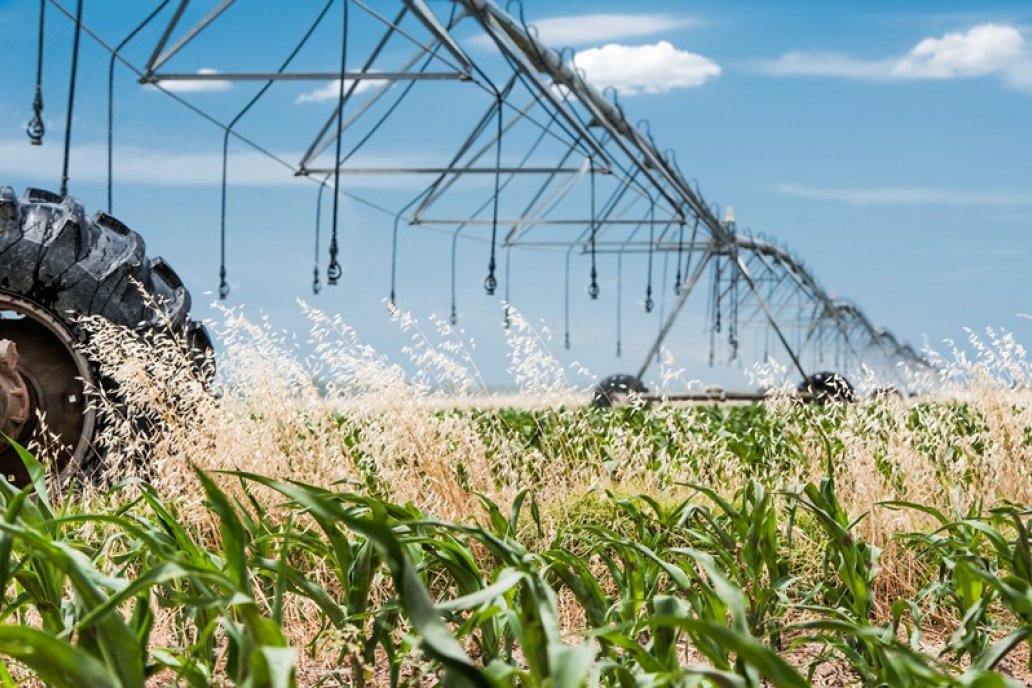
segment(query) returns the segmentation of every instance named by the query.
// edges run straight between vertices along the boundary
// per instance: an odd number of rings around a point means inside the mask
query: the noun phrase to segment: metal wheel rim
[[[63,452],[64,456],[59,457],[57,476],[62,486],[66,483],[70,477],[78,473],[85,457],[90,450],[92,438],[97,424],[97,410],[85,402],[86,389],[97,387],[97,379],[86,357],[76,347],[77,341],[69,327],[47,309],[28,299],[0,289],[0,323],[9,319],[3,315],[12,311],[25,317],[42,327],[63,350],[67,361],[73,365],[81,386],[83,397],[82,423],[78,438],[71,453]],[[37,396],[46,390],[41,390],[38,381],[32,378],[29,382]]]

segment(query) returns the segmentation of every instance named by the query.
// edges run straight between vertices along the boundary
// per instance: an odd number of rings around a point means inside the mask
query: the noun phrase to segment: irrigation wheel
[[[51,468],[63,485],[72,477],[96,469],[100,457],[91,444],[98,425],[97,413],[88,402],[88,392],[104,384],[96,365],[84,356],[80,346],[86,336],[76,323],[79,316],[100,315],[115,323],[140,330],[168,324],[188,330],[193,348],[204,350],[212,346],[203,327],[189,320],[190,296],[177,275],[161,258],[147,259],[142,238],[113,217],[100,212],[90,219],[75,199],[31,188],[19,199],[10,187],[0,187],[0,431],[24,445],[35,439],[45,441],[43,426],[60,447]],[[0,471],[15,485],[24,485],[29,477],[12,446],[0,441]],[[140,289],[151,295],[161,312],[156,312]]]
[[[797,388],[798,392],[807,395],[809,399],[819,404],[834,403],[850,403],[856,399],[856,393],[851,383],[842,375],[829,371],[821,371],[808,376]]]
[[[639,378],[629,374],[614,374],[602,380],[594,389],[591,403],[592,407],[600,407],[627,406],[635,396],[648,394],[648,390]]]

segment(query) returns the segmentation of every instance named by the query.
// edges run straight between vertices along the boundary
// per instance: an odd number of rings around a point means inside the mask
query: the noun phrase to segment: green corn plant
[[[931,507],[911,502],[889,501],[880,504],[892,509],[905,508],[928,514],[940,524],[932,533],[905,533],[896,537],[906,546],[931,556],[938,564],[939,578],[924,587],[918,597],[918,601],[927,603],[930,612],[943,605],[951,610],[959,620],[958,626],[948,639],[946,649],[953,652],[958,660],[967,655],[973,659],[985,652],[993,635],[989,608],[998,595],[996,589],[975,572],[989,570],[991,566],[985,555],[983,527],[973,513],[955,522],[940,511]]]
[[[785,552],[779,541],[778,511],[772,494],[757,481],[749,481],[729,502],[713,490],[700,485],[690,485],[714,503],[718,511],[716,516],[701,506],[692,512],[696,526],[691,531],[698,548],[704,549],[714,555],[735,584],[744,591],[747,602],[746,614],[751,634],[767,638],[772,647],[780,648],[780,621],[789,604],[787,591],[793,582]]]
[[[496,583],[466,597],[478,601],[501,600],[500,616],[513,643],[503,661],[497,660],[488,664],[485,670],[505,686],[564,686],[574,688],[583,684],[592,668],[596,650],[587,643],[569,644],[563,642],[556,607],[555,592],[548,584],[544,575],[548,562],[541,557],[530,553],[520,544],[506,535],[518,518],[518,507],[509,521],[494,531],[479,527],[428,521],[410,524],[415,527],[431,526],[439,530],[459,533],[480,545],[503,567],[496,575]],[[526,667],[514,667],[512,650],[517,645]],[[457,602],[439,603],[440,609],[451,609]]]
[[[606,670],[614,674],[622,685],[627,685],[631,676],[637,685],[670,685],[684,681],[705,679],[719,686],[754,686],[769,685],[796,688],[807,685],[801,676],[772,650],[750,635],[744,595],[728,578],[710,554],[685,548],[674,550],[693,564],[679,567],[666,561],[663,565],[679,589],[678,595],[658,595],[653,598],[649,614],[640,619],[601,629],[593,634],[626,652],[634,661],[634,670],[615,663],[605,665]],[[713,665],[685,664],[678,656],[682,633]],[[647,630],[652,639],[644,646],[638,642],[641,630]],[[703,604],[698,603],[701,596],[711,597]],[[655,558],[655,553],[642,552],[647,558]]]
[[[851,618],[861,623],[868,623],[872,610],[872,583],[879,569],[878,562],[880,550],[856,537],[851,531],[853,527],[864,515],[854,520],[843,509],[836,495],[833,477],[826,477],[821,480],[819,486],[809,483],[796,491],[787,493],[788,497],[813,514],[828,539],[824,559],[826,570],[834,570],[839,585],[828,587],[825,595],[831,608],[844,608]]]
[[[235,471],[228,474],[262,485],[284,495],[313,518],[332,544],[341,584],[349,589],[349,572],[352,555],[347,536],[341,531],[340,525],[365,537],[383,559],[391,573],[400,607],[419,636],[421,649],[443,667],[446,677],[484,688],[492,685],[492,681],[471,659],[442,620],[423,582],[394,531],[385,521],[386,513],[368,516],[343,505],[340,496],[324,489],[299,483],[279,481],[252,473]]]
[[[973,526],[977,524],[980,531],[990,543],[996,558],[996,566],[1004,575],[973,566],[970,572],[996,591],[1000,601],[1017,620],[1019,625],[1012,633],[988,650],[982,664],[992,667],[1023,640],[1027,640],[1032,650],[1032,542],[1028,533],[1032,527],[1032,510],[1006,506],[990,510],[989,522],[969,521]],[[1013,533],[1013,537],[1008,536],[1006,528]],[[1032,669],[1032,657],[1028,665]]]
[[[53,522],[53,513],[46,485],[45,467],[18,445],[12,443],[29,472],[30,485],[19,491],[0,477],[4,514],[0,527],[0,590],[14,580],[24,593],[13,601],[4,600],[5,616],[24,604],[32,604],[44,622],[42,630],[9,627],[1,637],[6,654],[25,662],[35,671],[47,675],[55,686],[79,685],[83,674],[71,670],[72,665],[81,661],[81,669],[98,681],[97,685],[126,686],[142,685],[145,677],[145,654],[139,637],[146,635],[146,613],[134,614],[133,625],[116,614],[91,614],[103,608],[118,582],[104,575],[86,555],[62,541],[59,526]],[[70,636],[74,632],[78,635],[76,645],[72,646],[60,636]],[[66,585],[74,591],[74,597],[66,604]],[[85,616],[88,622],[75,622]],[[136,603],[146,605],[145,599]]]

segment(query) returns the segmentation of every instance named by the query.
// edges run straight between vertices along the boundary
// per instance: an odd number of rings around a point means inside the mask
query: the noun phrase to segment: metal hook
[[[331,262],[327,269],[327,283],[332,286],[337,285],[338,281],[342,275],[342,269],[336,258],[335,246],[331,245],[331,253],[332,257]]]
[[[498,286],[498,282],[495,276],[496,263],[494,257],[492,257],[489,262],[488,269],[488,274],[484,281],[484,285],[485,291],[488,296],[493,296]]]
[[[42,117],[43,104],[41,88],[37,85],[33,105],[33,116],[26,128],[27,135],[29,136],[31,145],[42,145],[45,132],[45,126]]]
[[[521,23],[525,23],[524,8],[522,0],[508,0],[505,6],[505,10],[509,15],[513,14],[510,8],[515,4],[517,7],[517,13],[521,21]]]
[[[227,275],[225,267],[221,266],[219,274],[220,275],[219,294],[219,300],[226,300],[230,292],[230,287],[226,279]]]

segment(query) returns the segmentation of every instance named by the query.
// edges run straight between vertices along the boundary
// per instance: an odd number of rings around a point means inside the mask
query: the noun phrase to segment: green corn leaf
[[[38,503],[47,518],[52,517],[52,513],[46,479],[46,467],[34,457],[23,447],[11,438],[5,436],[7,440],[15,450],[25,467],[29,475],[30,483],[38,498]]]
[[[24,542],[47,560],[48,564],[59,569],[68,577],[75,589],[78,603],[86,613],[103,605],[107,600],[105,589],[122,589],[127,585],[124,580],[112,578],[100,572],[86,556],[63,542],[51,540],[42,533],[13,524],[0,523],[0,529]],[[105,614],[96,618],[89,627],[83,626],[80,635],[83,645],[95,645],[105,663],[124,685],[130,686],[141,685],[144,679],[143,652],[135,633],[118,614]]]
[[[239,591],[250,591],[250,575],[247,562],[246,546],[247,536],[242,521],[225,494],[206,474],[194,467],[195,472],[214,511],[219,518],[224,554],[229,574],[235,582]]]
[[[550,661],[552,669],[551,684],[555,688],[579,688],[584,685],[591,670],[596,653],[596,649],[586,644],[572,646],[559,643],[553,643],[549,650]]]
[[[0,629],[0,652],[23,663],[33,671],[51,688],[120,688],[124,685],[143,686],[142,676],[137,684],[124,684],[97,659],[65,642],[39,630],[27,627],[2,625]]]
[[[972,668],[979,671],[991,671],[1008,654],[1023,641],[1032,636],[1032,626],[1025,626],[1014,631],[995,643],[978,656],[973,663]]]
[[[491,601],[512,589],[527,577],[523,572],[512,569],[504,569],[498,576],[495,583],[480,590],[458,598],[439,603],[435,606],[440,611],[461,611],[474,608]]]
[[[327,523],[342,522],[349,528],[367,537],[380,551],[390,570],[403,607],[414,628],[421,636],[424,650],[444,665],[447,670],[454,671],[475,686],[489,688],[490,682],[480,669],[476,667],[464,650],[441,620],[426,589],[405,553],[401,543],[391,528],[383,523],[355,516],[344,509],[323,490],[296,483],[286,483],[248,472],[230,472],[232,474],[266,486],[287,496]]]

